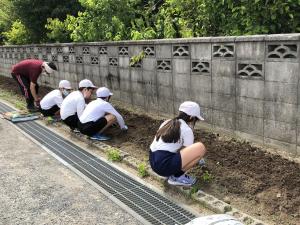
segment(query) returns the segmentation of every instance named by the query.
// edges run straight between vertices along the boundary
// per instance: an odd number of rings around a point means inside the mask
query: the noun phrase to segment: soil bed
[[[214,178],[208,183],[201,183],[201,189],[227,202],[229,202],[235,207],[260,219],[273,224],[281,224],[300,225],[300,165],[283,158],[279,155],[271,154],[246,142],[241,142],[234,139],[228,140],[221,139],[218,134],[211,133],[201,130],[195,130],[195,140],[203,142],[207,149],[207,169]],[[117,128],[112,128],[107,132],[114,137],[107,143],[109,144],[118,147],[141,160],[147,160],[148,156],[149,146],[152,141],[157,130],[162,121],[155,120],[147,116],[137,114],[124,109],[118,108],[119,112],[123,115],[129,128],[128,132],[123,133]],[[0,76],[0,88],[20,94],[18,87],[14,80]],[[203,172],[198,166],[190,172],[201,179]],[[47,93],[48,89],[41,88],[41,93]]]

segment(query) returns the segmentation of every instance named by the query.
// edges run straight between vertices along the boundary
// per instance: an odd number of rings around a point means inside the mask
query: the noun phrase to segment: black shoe
[[[35,107],[29,107],[27,108],[28,112],[33,113],[39,112],[39,109]]]

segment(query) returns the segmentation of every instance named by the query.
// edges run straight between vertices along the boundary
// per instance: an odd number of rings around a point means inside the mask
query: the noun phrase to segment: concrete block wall
[[[139,41],[104,42],[54,44],[15,46],[0,46],[0,75],[10,76],[10,69],[12,65],[25,58],[36,58],[48,61],[54,61],[58,66],[59,72],[49,76],[41,76],[40,83],[56,88],[60,79],[70,80],[73,86],[77,87],[79,81],[85,78],[92,80],[96,85],[109,87],[114,94],[114,98],[131,105],[136,106],[158,115],[171,116],[176,115],[179,104],[186,100],[192,100],[198,102],[202,108],[206,125],[213,129],[227,131],[242,137],[264,144],[276,146],[294,154],[300,156],[300,90],[299,86],[300,66],[300,34],[288,34],[284,35],[267,35],[232,37],[213,37],[186,39],[174,39]],[[145,57],[133,64],[130,60],[141,53],[145,52]]]

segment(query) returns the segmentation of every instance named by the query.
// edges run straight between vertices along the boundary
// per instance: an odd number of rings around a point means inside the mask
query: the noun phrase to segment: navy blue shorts
[[[172,175],[175,175],[176,177],[181,176],[184,172],[180,169],[182,168],[182,164],[180,152],[174,153],[167,151],[160,150],[153,152],[150,149],[149,159],[151,167],[158,175],[168,177]]]

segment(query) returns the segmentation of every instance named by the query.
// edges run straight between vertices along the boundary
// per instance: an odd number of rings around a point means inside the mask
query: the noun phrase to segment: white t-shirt
[[[100,118],[104,117],[106,113],[116,116],[118,123],[121,129],[125,127],[125,123],[123,118],[115,109],[110,103],[105,101],[100,98],[97,98],[97,99],[89,103],[85,109],[83,113],[79,118],[80,122],[82,123],[86,123],[92,121],[96,121]]]
[[[167,151],[174,153],[175,153],[184,146],[186,146],[185,147],[193,144],[194,142],[194,135],[192,130],[183,119],[179,119],[180,123],[180,139],[175,143],[167,143],[163,141],[161,137],[160,137],[158,141],[156,141],[156,136],[150,146],[151,151],[154,152],[158,150],[162,150]],[[160,128],[164,126],[170,120],[166,120],[160,127]]]
[[[78,118],[81,116],[85,107],[85,100],[82,93],[79,91],[75,91],[71,93],[63,100],[60,111],[61,118],[64,120],[68,117],[74,115],[77,113]]]
[[[50,92],[41,100],[40,105],[43,110],[47,110],[56,105],[60,108],[63,101],[63,98],[60,90],[54,90]]]

